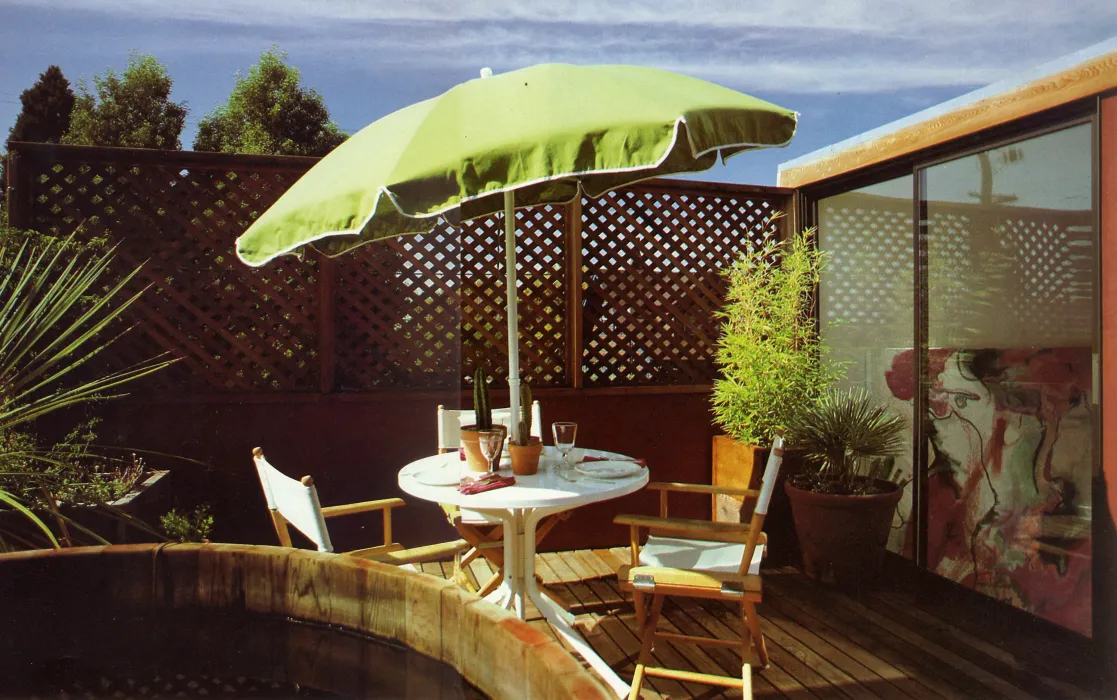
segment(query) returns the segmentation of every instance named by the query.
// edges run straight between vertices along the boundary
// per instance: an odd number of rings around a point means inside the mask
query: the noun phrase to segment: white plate
[[[623,478],[640,472],[643,468],[636,462],[616,460],[608,460],[580,463],[575,465],[575,470],[584,475],[597,478]]]
[[[455,465],[451,466],[429,469],[416,473],[412,476],[418,483],[433,486],[457,486],[460,482],[460,469]]]

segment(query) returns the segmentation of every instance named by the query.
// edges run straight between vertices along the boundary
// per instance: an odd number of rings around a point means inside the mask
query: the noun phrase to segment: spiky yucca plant
[[[809,461],[818,465],[817,482],[831,490],[846,493],[863,492],[875,475],[872,470],[872,458],[899,455],[905,447],[906,423],[902,417],[891,412],[862,388],[843,391],[830,389],[792,415],[785,437],[790,445],[804,450]]]
[[[16,248],[0,244],[0,437],[0,478],[24,481],[25,490],[51,486],[49,468],[65,466],[70,457],[89,456],[79,449],[72,456],[57,448],[45,451],[12,436],[35,420],[62,408],[116,396],[121,385],[160,370],[176,360],[164,356],[90,378],[78,376],[80,369],[107,349],[128,330],[116,328],[121,315],[142,293],[124,293],[139,267],[102,291],[104,279],[113,259],[113,251],[91,255],[75,252],[72,240],[29,244],[30,236]],[[25,515],[48,539],[51,546],[59,546],[51,531],[8,489],[0,488],[0,502]],[[22,234],[4,228],[4,238],[10,240]]]

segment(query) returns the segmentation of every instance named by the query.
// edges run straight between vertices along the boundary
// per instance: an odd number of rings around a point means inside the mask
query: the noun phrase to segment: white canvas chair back
[[[441,404],[438,408],[438,450],[443,452],[457,449],[460,445],[460,427],[475,424],[477,414],[472,410],[461,410],[445,409]],[[532,424],[531,435],[538,437],[542,440],[542,423],[540,402],[537,400],[532,402]],[[511,431],[512,424],[511,408],[492,409],[493,423],[504,425]]]
[[[317,492],[309,476],[300,481],[287,476],[268,463],[262,453],[254,451],[254,461],[269,508],[273,514],[277,513],[291,525],[312,541],[320,552],[332,552],[333,549],[326,526]]]

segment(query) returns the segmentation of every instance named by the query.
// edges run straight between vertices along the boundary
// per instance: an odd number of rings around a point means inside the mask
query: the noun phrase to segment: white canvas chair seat
[[[738,571],[747,547],[745,543],[729,543],[690,539],[650,536],[639,552],[639,566],[646,566],[712,572],[734,573]],[[764,544],[755,547],[747,573],[758,574],[765,550]]]
[[[782,460],[783,436],[776,436],[766,465],[761,488],[757,490],[677,483],[649,483],[647,489],[661,491],[659,516],[619,515],[613,521],[630,528],[631,563],[620,567],[617,573],[620,590],[631,592],[641,637],[641,648],[629,693],[630,700],[637,700],[646,675],[741,689],[745,698],[751,698],[750,650],[755,649],[762,668],[768,667],[769,659],[756,607],[762,597],[762,583],[758,572],[768,542],[762,528]],[[739,606],[742,628],[739,642],[656,630],[664,602],[668,596],[718,600]],[[740,677],[685,670],[652,665],[652,652],[659,640],[738,648],[742,657],[742,672]],[[756,501],[749,524],[715,522],[669,517],[667,496],[670,492],[708,495],[721,493]],[[649,533],[646,543],[640,545],[643,532]]]
[[[382,512],[384,541],[382,545],[342,553],[351,556],[413,568],[416,563],[445,560],[452,557],[457,561],[461,552],[469,548],[469,542],[459,540],[407,549],[392,540],[391,509],[405,505],[403,499],[391,498],[327,507],[321,506],[312,478],[306,475],[299,481],[282,473],[267,461],[260,447],[253,449],[253,458],[277,536],[283,546],[293,546],[288,527],[292,526],[305,536],[322,552],[335,552],[326,525],[327,518],[371,512]]]

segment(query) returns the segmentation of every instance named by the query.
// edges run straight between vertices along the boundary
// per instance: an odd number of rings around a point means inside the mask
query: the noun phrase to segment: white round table
[[[552,447],[546,447],[537,475],[517,476],[515,485],[471,495],[461,495],[457,485],[432,485],[423,481],[452,481],[452,475],[460,473],[463,465],[457,453],[439,454],[410,463],[398,472],[399,487],[409,495],[429,501],[456,505],[493,522],[502,522],[504,526],[504,580],[501,587],[485,598],[525,619],[525,600],[531,600],[560,635],[622,696],[628,694],[628,687],[592,649],[573,627],[574,616],[541,593],[536,584],[534,565],[537,524],[546,516],[584,505],[619,497],[638,491],[648,483],[648,469],[636,468],[631,475],[610,479],[584,476],[575,471],[563,472],[555,468],[560,459]],[[588,449],[578,451],[587,456],[627,459],[624,455]],[[501,475],[511,475],[510,469],[501,469]]]

